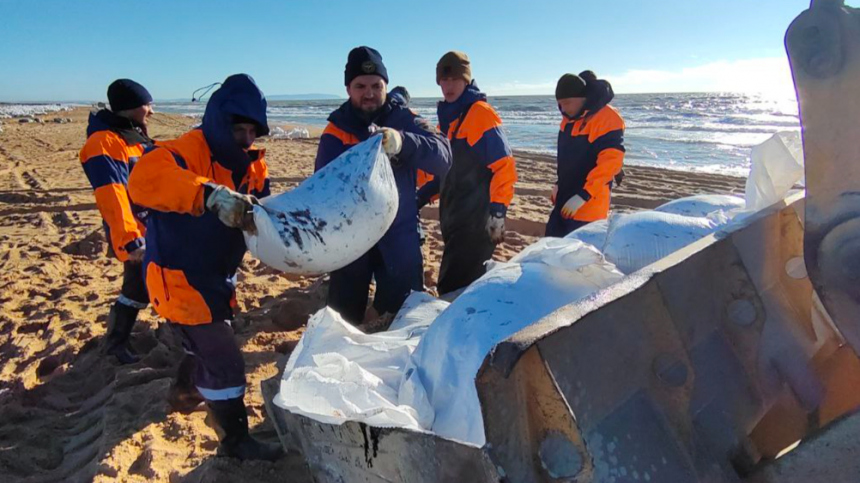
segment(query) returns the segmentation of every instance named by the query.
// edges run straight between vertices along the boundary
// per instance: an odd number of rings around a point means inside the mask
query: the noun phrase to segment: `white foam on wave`
[[[0,119],[6,119],[16,117],[22,117],[40,115],[46,114],[51,112],[66,111],[70,110],[75,106],[70,104],[0,104]]]

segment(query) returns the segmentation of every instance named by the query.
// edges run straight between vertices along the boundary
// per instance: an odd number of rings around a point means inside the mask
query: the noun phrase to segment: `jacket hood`
[[[209,99],[200,128],[213,155],[217,162],[235,173],[244,173],[251,161],[251,157],[234,140],[232,131],[233,117],[240,116],[253,120],[258,126],[258,136],[268,135],[269,131],[266,112],[267,104],[265,97],[251,76],[244,74],[236,74],[227,78],[221,86]]]

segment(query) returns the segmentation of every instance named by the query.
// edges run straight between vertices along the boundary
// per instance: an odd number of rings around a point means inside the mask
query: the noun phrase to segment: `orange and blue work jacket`
[[[266,126],[265,101],[259,92],[259,101],[254,94],[245,93],[250,99],[229,98],[230,91],[255,88],[245,82],[229,83],[233,76],[210,98],[201,128],[187,133],[176,140],[163,142],[141,157],[130,179],[129,188],[132,199],[151,210],[147,225],[147,252],[144,260],[146,281],[151,303],[159,315],[174,323],[188,325],[196,325],[232,319],[235,305],[236,272],[246,251],[243,231],[223,224],[214,213],[205,209],[204,183],[212,183],[225,186],[240,193],[263,197],[270,195],[268,173],[263,150],[241,151],[232,139],[230,115],[240,115]],[[213,145],[231,146],[239,151],[225,151],[219,156]],[[220,108],[233,110],[221,112]]]
[[[516,166],[498,114],[486,100],[486,96],[472,82],[455,102],[439,102],[437,109],[440,128],[450,141],[453,154],[452,168],[443,179],[436,178],[419,189],[419,206],[440,191],[440,215],[443,233],[459,227],[484,231],[488,215],[504,216],[514,196],[514,188],[517,178]]]
[[[128,194],[127,186],[130,173],[147,146],[153,142],[127,119],[105,110],[90,114],[87,132],[87,140],[79,155],[85,173],[94,191],[97,207],[103,219],[107,239],[112,251],[120,261],[127,261],[129,253],[144,246],[145,227],[143,221],[146,216],[146,211],[133,204]]]
[[[591,222],[607,218],[609,213],[612,182],[622,169],[625,152],[623,141],[625,124],[617,110],[605,103],[572,118],[564,114],[559,130],[557,161],[558,188],[554,210],[559,212],[566,202],[574,195],[580,195],[586,202],[571,218],[576,221]]]

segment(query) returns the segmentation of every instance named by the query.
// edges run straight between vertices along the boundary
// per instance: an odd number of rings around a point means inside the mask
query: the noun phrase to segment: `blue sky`
[[[251,73],[266,94],[326,93],[344,95],[343,70],[349,48],[369,44],[382,52],[393,84],[406,86],[414,96],[439,96],[435,80],[435,63],[444,52],[454,49],[466,51],[472,59],[474,77],[485,91],[494,94],[550,94],[559,75],[589,68],[614,82],[617,92],[739,91],[784,91],[792,86],[782,41],[787,25],[809,4],[809,0],[662,0],[648,3],[641,0],[433,1],[412,2],[380,0],[376,2],[337,1],[317,2],[245,0],[178,1],[156,0],[0,0],[0,67],[0,101],[75,100],[103,100],[106,87],[114,78],[129,77],[146,85],[156,99],[189,98],[193,90],[237,72]]]

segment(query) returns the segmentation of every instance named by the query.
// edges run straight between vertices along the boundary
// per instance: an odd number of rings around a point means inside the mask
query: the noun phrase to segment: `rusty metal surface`
[[[786,45],[797,91],[803,131],[807,191],[805,256],[810,276],[826,308],[836,321],[842,333],[855,350],[860,350],[860,320],[857,316],[860,305],[860,192],[860,144],[856,143],[860,135],[860,12],[834,0],[823,1],[819,0],[793,22],[786,35]]]
[[[303,416],[292,414],[271,404],[279,384],[279,378],[274,378],[262,383],[268,411],[286,448],[300,451],[304,455],[315,483],[370,483],[399,482],[406,483],[467,482],[486,483],[507,481],[500,476],[484,450],[442,439],[430,434],[402,430],[370,427],[362,423],[349,422],[339,426],[322,423]]]
[[[743,227],[702,240],[585,301],[564,308],[503,342],[486,361],[477,382],[483,407],[487,436],[495,463],[508,473],[529,475],[521,481],[558,481],[530,468],[540,457],[536,450],[543,439],[559,430],[546,424],[528,427],[519,421],[532,418],[536,408],[525,405],[515,395],[537,392],[537,388],[516,382],[524,366],[531,366],[528,373],[538,375],[541,370],[526,361],[535,348],[574,420],[570,448],[584,448],[585,458],[593,466],[573,481],[613,482],[636,481],[706,482],[744,481],[788,446],[821,430],[818,425],[857,409],[860,399],[844,390],[860,383],[857,355],[841,346],[841,337],[815,302],[816,296],[800,262],[803,255],[802,195],[796,195],[748,219]]]
[[[511,372],[504,373],[491,369],[482,371],[476,382],[484,417],[488,453],[510,482],[529,483],[547,481],[590,481],[594,471],[594,464],[580,435],[580,429],[564,399],[558,391],[550,373],[537,348],[533,346],[519,360]]]

